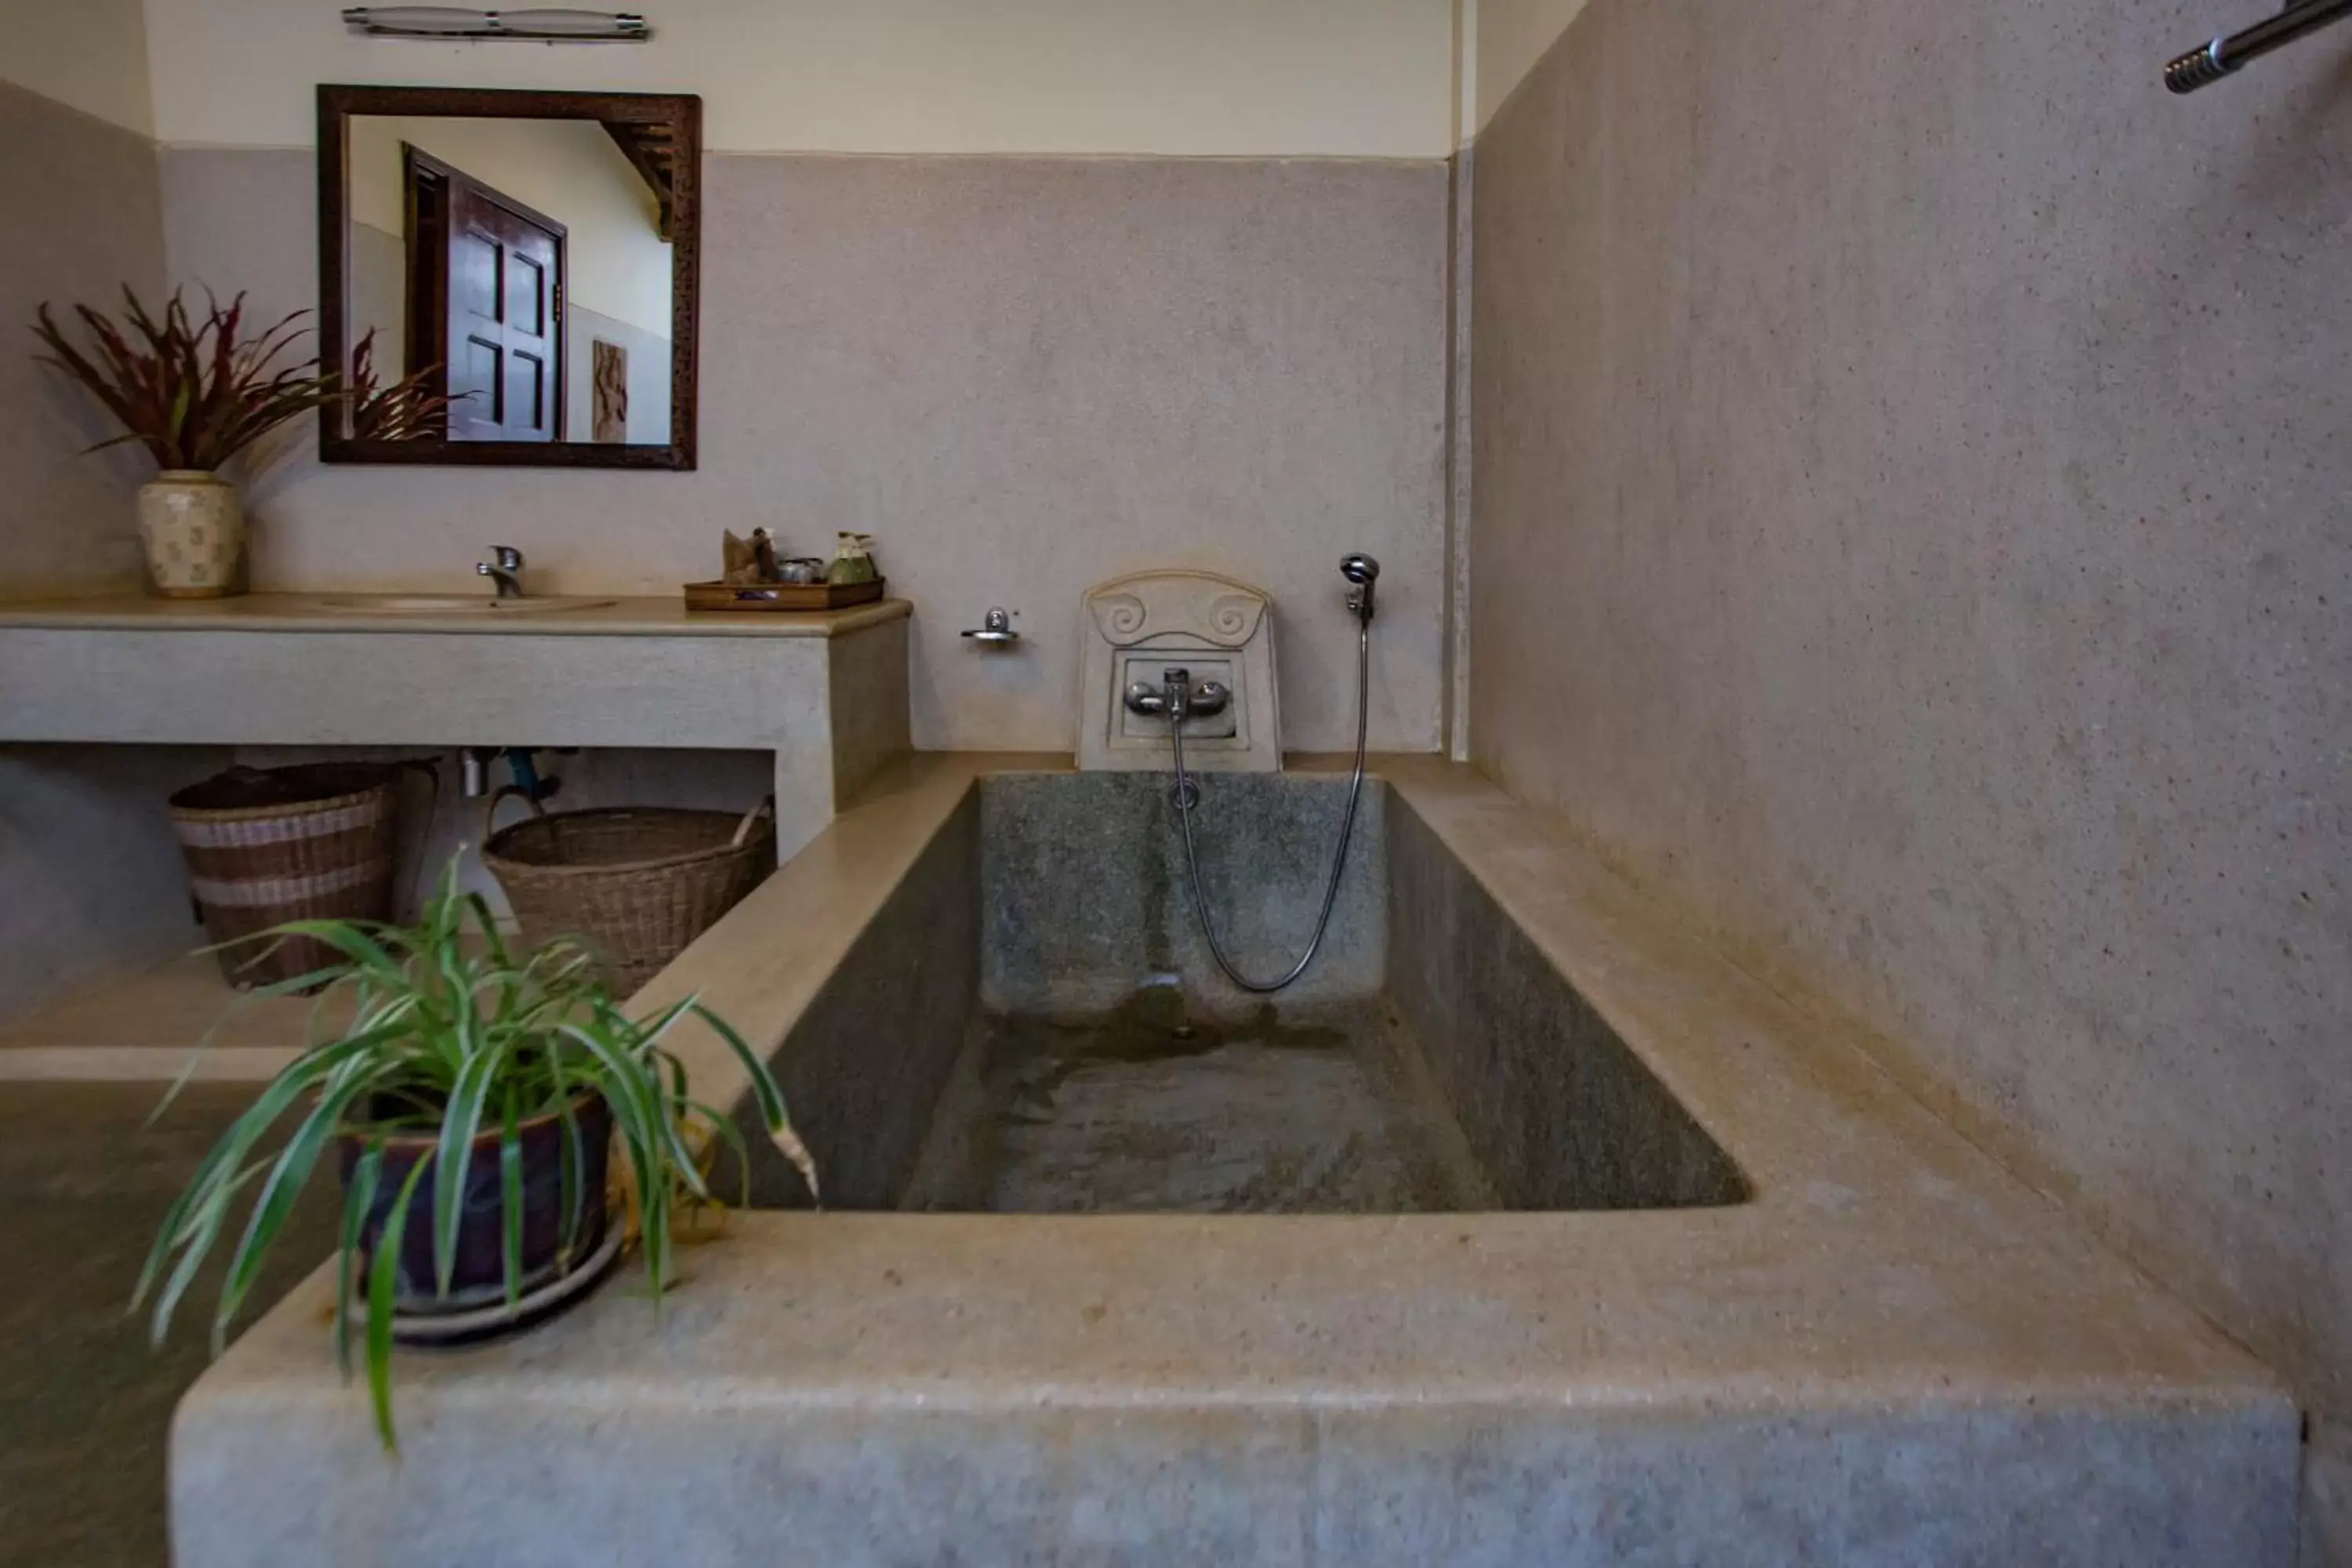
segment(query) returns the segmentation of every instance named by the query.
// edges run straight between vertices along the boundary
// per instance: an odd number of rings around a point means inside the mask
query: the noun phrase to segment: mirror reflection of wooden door
[[[411,279],[409,308],[412,337],[443,364],[450,405],[446,437],[453,441],[555,442],[563,439],[563,310],[566,232],[564,226],[414,148],[408,149]]]

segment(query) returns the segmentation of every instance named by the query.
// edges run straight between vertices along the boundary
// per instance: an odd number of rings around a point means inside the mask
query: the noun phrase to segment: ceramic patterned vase
[[[137,510],[152,592],[166,598],[210,598],[242,593],[247,534],[238,490],[209,471],[167,469],[140,489]]]

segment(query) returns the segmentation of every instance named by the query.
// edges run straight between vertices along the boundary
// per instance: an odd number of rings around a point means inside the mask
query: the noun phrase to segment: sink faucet
[[[496,586],[496,596],[500,599],[521,598],[527,596],[521,575],[526,564],[521,551],[509,546],[495,545],[490,548],[491,559],[478,563],[476,569],[478,574],[492,578]]]

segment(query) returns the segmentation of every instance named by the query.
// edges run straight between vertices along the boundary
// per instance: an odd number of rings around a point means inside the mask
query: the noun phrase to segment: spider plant
[[[525,1129],[560,1123],[562,1230],[555,1262],[560,1273],[592,1242],[605,1204],[583,1175],[604,1164],[582,1128],[601,1100],[622,1157],[621,1194],[635,1215],[648,1285],[656,1303],[669,1275],[675,1212],[681,1204],[711,1202],[704,1159],[723,1140],[747,1168],[741,1136],[727,1115],[691,1098],[683,1066],[662,1041],[683,1018],[700,1018],[744,1065],[761,1116],[779,1148],[816,1191],[816,1175],[767,1067],[730,1026],[692,998],[634,1019],[612,999],[587,949],[563,939],[525,952],[511,947],[479,895],[459,891],[454,859],[415,926],[339,920],[294,921],[247,942],[310,938],[339,956],[325,968],[252,991],[245,999],[318,991],[309,1044],[222,1137],[166,1215],[133,1295],[133,1310],[153,1297],[152,1336],[160,1344],[184,1296],[249,1196],[249,1208],[229,1254],[211,1325],[215,1355],[325,1149],[341,1142],[347,1171],[337,1269],[336,1352],[345,1377],[353,1375],[352,1317],[364,1319],[363,1362],[375,1424],[387,1450],[396,1447],[389,1384],[394,1312],[404,1303],[450,1300],[468,1186],[496,1183],[499,1271],[508,1310],[519,1304],[524,1287]],[[430,1226],[430,1279],[403,1264],[410,1226]],[[349,1024],[325,1026],[337,997],[351,1002]]]

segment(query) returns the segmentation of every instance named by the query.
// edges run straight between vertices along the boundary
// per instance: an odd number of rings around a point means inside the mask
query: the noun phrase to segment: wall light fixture
[[[503,11],[434,5],[352,6],[341,13],[345,25],[353,32],[373,37],[450,40],[510,40],[549,42],[634,43],[648,41],[653,33],[643,16],[635,14],[555,8]]]

